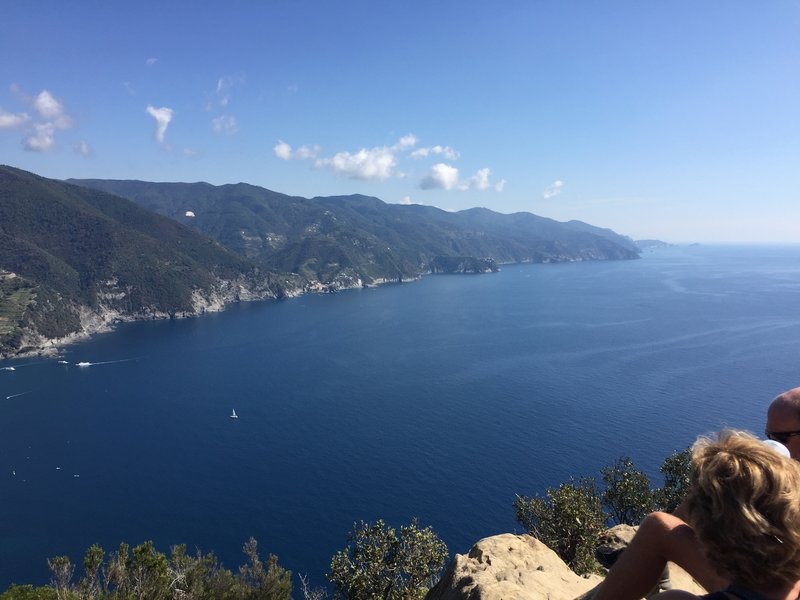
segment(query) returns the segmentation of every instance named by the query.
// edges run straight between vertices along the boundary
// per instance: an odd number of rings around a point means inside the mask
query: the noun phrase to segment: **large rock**
[[[529,535],[503,534],[482,539],[473,546],[468,555],[456,555],[440,582],[428,593],[425,600],[572,600],[598,584],[603,579],[595,574],[586,578],[577,575],[547,546]]]
[[[595,556],[598,561],[603,567],[610,568],[620,555],[628,546],[632,540],[638,528],[625,524],[619,524],[605,531],[600,537],[598,546],[595,551]]]
[[[425,600],[571,600],[581,598],[601,582],[603,578],[597,574],[586,577],[576,575],[550,548],[530,535],[503,534],[482,539],[473,546],[468,555],[456,555],[438,584],[429,591]],[[601,546],[613,551],[626,547],[637,528],[624,525],[611,528],[601,539]],[[701,595],[706,591],[684,571],[670,562],[669,570],[672,587]],[[590,593],[585,598],[592,598]]]

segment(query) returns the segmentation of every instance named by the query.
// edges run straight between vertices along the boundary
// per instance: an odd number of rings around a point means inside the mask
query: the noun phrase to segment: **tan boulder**
[[[456,555],[441,580],[426,596],[427,600],[572,600],[598,584],[603,579],[595,574],[586,578],[577,575],[547,546],[529,535],[502,534],[482,539],[473,546],[468,555]]]
[[[456,555],[449,565],[441,580],[427,593],[426,600],[573,600],[585,595],[602,581],[602,575],[579,576],[575,574],[557,554],[540,541],[529,535],[502,534],[479,540],[466,555]],[[673,588],[685,590],[701,595],[706,591],[684,571],[670,562],[670,579]],[[635,531],[634,527],[623,526],[609,530],[602,542],[612,547],[626,546]]]

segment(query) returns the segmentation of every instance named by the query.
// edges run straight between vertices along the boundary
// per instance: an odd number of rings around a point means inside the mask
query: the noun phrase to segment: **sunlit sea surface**
[[[331,555],[345,545],[353,522],[381,518],[398,527],[415,516],[438,532],[453,553],[463,553],[481,537],[515,530],[513,495],[537,493],[574,475],[593,474],[622,455],[629,455],[658,482],[660,460],[702,433],[729,425],[762,432],[766,404],[779,392],[800,383],[800,247],[695,247],[649,251],[638,261],[508,266],[495,275],[431,276],[412,283],[276,302],[249,303],[196,319],[128,324],[67,349],[61,359],[0,361],[0,390],[0,591],[12,582],[47,582],[46,557],[67,553],[78,564],[86,547],[96,542],[108,549],[152,539],[163,552],[177,542],[215,552],[230,569],[242,563],[241,544],[254,535],[263,551],[277,554],[282,565],[322,586]]]

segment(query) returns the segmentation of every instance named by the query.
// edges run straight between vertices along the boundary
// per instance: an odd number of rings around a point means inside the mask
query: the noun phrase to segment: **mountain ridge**
[[[363,281],[412,279],[433,271],[431,264],[441,258],[490,259],[497,263],[550,262],[639,258],[639,251],[630,238],[577,221],[565,223],[523,212],[506,215],[481,207],[453,213],[430,206],[388,204],[377,198],[359,194],[306,198],[291,196],[249,184],[228,184],[214,187],[209,184],[152,183],[133,180],[68,180],[78,185],[92,187],[127,198],[151,210],[170,217],[214,238],[225,246],[274,269],[299,273],[328,285],[339,276]],[[315,264],[307,261],[311,254],[318,260]]]
[[[52,346],[110,327],[115,321],[193,316],[238,300],[291,297],[306,292],[323,292],[416,279],[429,273],[479,273],[495,271],[504,263],[634,259],[640,256],[629,238],[580,222],[563,223],[528,213],[505,215],[480,207],[452,213],[431,206],[388,204],[374,197],[357,194],[310,198],[291,196],[246,183],[217,186],[207,183],[154,183],[137,180],[52,180],[10,166],[0,166],[0,354],[7,356]]]

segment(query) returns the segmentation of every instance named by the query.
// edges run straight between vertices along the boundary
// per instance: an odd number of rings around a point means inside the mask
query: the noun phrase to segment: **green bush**
[[[675,453],[665,459],[660,468],[664,478],[664,486],[654,491],[654,500],[658,509],[667,512],[674,512],[685,498],[688,492],[691,475],[691,452],[689,448]]]
[[[148,541],[131,549],[128,544],[122,543],[117,550],[108,556],[100,546],[94,545],[87,550],[83,561],[84,575],[76,584],[71,583],[75,568],[68,556],[59,556],[47,560],[51,573],[51,586],[35,588],[29,585],[21,586],[13,585],[0,596],[0,600],[169,600],[182,597],[187,600],[291,600],[292,585],[291,572],[281,567],[273,554],[264,561],[259,557],[256,541],[251,538],[242,548],[248,560],[235,574],[221,566],[213,554],[186,555],[186,545],[174,546],[169,557],[156,550],[152,542]]]
[[[601,469],[601,475],[604,485],[602,496],[603,505],[609,510],[613,521],[619,524],[638,525],[655,507],[654,495],[651,491],[649,478],[642,472],[636,469],[630,457],[622,457],[613,465]]]
[[[548,488],[544,498],[536,496],[530,498],[517,495],[515,503],[516,518],[521,525],[535,537],[550,547],[578,574],[587,574],[599,571],[599,565],[594,557],[594,553],[598,537],[605,528],[607,516],[602,509],[600,496],[596,489],[594,479],[584,478],[577,482],[573,479],[555,488]]]
[[[53,588],[46,586],[35,588],[31,585],[20,585],[12,584],[4,593],[0,594],[0,600],[57,600],[56,592]]]
[[[336,553],[332,558],[328,578],[336,587],[339,595],[350,600],[393,600],[423,598],[427,592],[436,582],[447,557],[447,548],[430,527],[420,529],[415,519],[410,525],[400,527],[399,533],[385,524],[382,519],[373,524],[363,523],[359,526],[354,525],[346,548]]]
[[[548,488],[544,497],[526,497],[517,495],[515,502],[516,517],[526,530],[553,549],[574,571],[580,574],[595,572],[599,567],[594,558],[599,536],[608,524],[622,524],[637,525],[646,515],[654,510],[673,512],[687,495],[691,472],[691,454],[688,449],[673,454],[665,459],[660,469],[664,477],[664,487],[651,489],[648,477],[636,469],[631,458],[622,457],[613,464],[600,470],[604,488],[599,493],[593,479],[585,478],[576,483],[574,479],[555,488]],[[610,514],[603,513],[603,505],[609,510]]]

